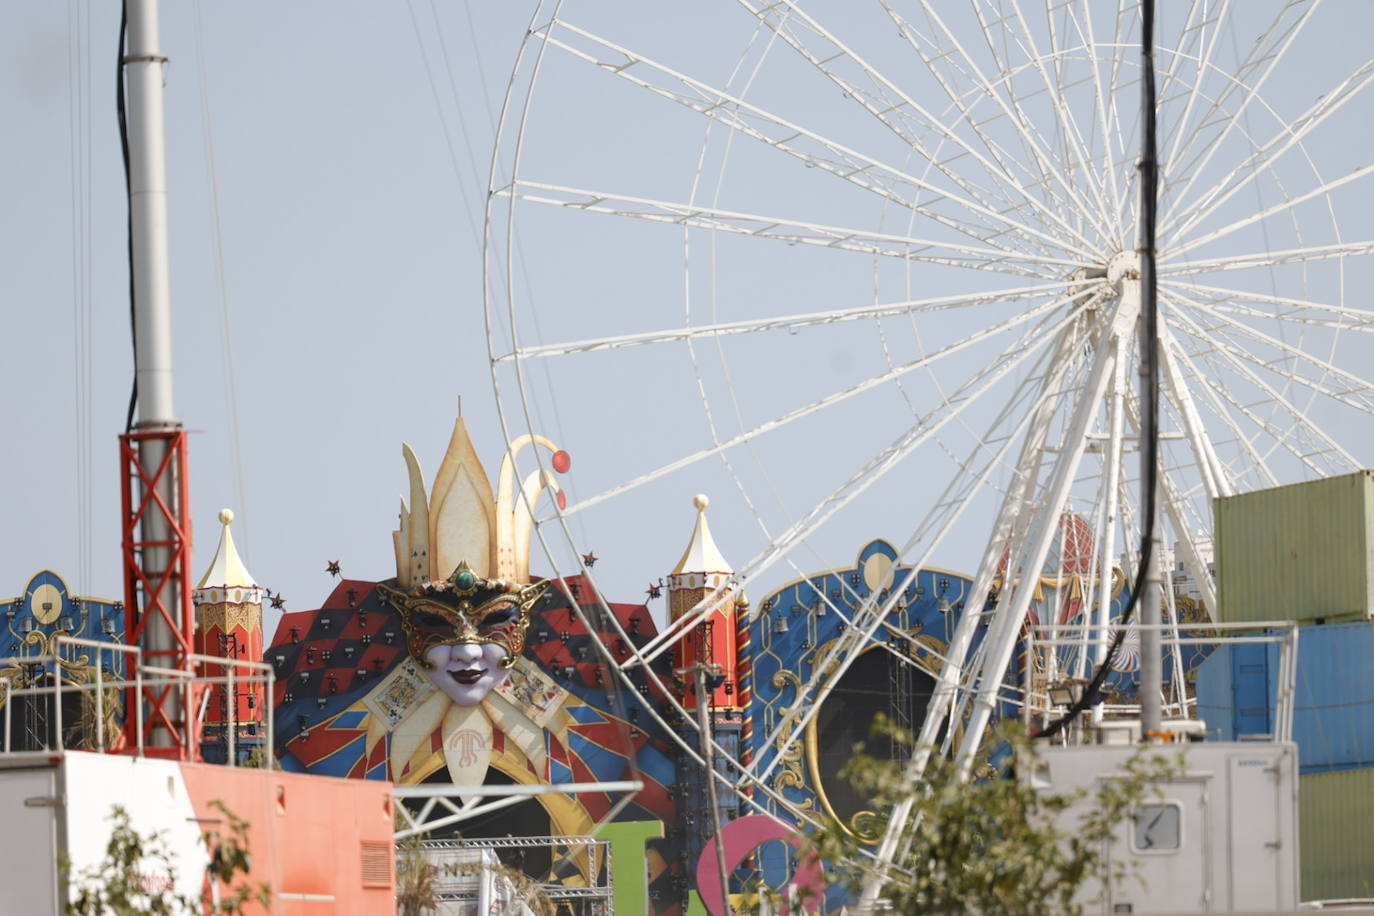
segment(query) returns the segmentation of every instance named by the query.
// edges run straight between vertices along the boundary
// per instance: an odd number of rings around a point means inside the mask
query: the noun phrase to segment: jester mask
[[[444,645],[493,643],[505,649],[506,655],[499,664],[509,669],[523,651],[531,608],[548,589],[549,581],[523,585],[501,579],[486,579],[476,575],[464,560],[448,579],[423,582],[405,591],[380,582],[378,588],[384,600],[400,613],[410,656],[427,671],[434,667],[425,656],[433,648]]]

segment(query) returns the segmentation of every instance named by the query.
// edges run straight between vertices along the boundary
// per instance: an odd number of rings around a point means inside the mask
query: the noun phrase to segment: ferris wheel
[[[1143,513],[1140,502],[1139,15],[1135,2],[973,0],[964,6],[920,0],[690,4],[646,22],[640,4],[546,0],[534,15],[509,87],[492,168],[486,223],[486,316],[493,376],[506,437],[551,430],[580,461],[577,491],[536,528],[555,574],[583,573],[590,539],[617,545],[636,569],[648,569],[686,534],[672,514],[692,492],[711,490],[713,522],[745,588],[756,590],[834,563],[877,530],[891,536],[903,565],[964,565],[1006,639],[950,649],[954,687],[925,720],[932,738],[949,706],[998,689],[1031,589],[993,587],[1009,572],[1078,566],[1090,573],[1083,614],[1106,607],[1115,569],[1132,578]],[[1374,62],[1331,39],[1351,27],[1315,0],[1264,3],[1193,0],[1162,11],[1155,36],[1161,176],[1158,233],[1161,535],[1209,608],[1217,607],[1209,556],[1212,500],[1240,492],[1356,470],[1371,460],[1370,309],[1367,302],[1374,242],[1367,143]],[[874,598],[837,648],[840,663],[859,654],[888,608]],[[1072,663],[1101,662],[1101,645]]]

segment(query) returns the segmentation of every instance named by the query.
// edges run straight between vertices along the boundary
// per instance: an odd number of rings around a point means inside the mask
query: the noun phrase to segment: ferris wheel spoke
[[[988,485],[991,475],[1004,461],[1009,450],[1025,432],[1036,412],[1032,409],[1016,410],[1024,398],[1018,396],[1010,399],[992,425],[992,430],[1014,418],[1013,429],[1002,435],[985,438],[977,451],[987,450],[988,445],[995,443],[999,446],[980,468],[971,460],[953,475],[936,504],[930,509],[909,540],[898,550],[894,566],[909,565],[913,572],[926,567],[933,557],[935,550],[952,530],[970,504],[975,491]],[[829,694],[879,627],[885,625],[892,608],[904,589],[895,584],[887,601],[861,600],[845,631],[815,668],[805,693],[816,697],[812,703],[795,705],[764,739],[763,746],[778,746],[776,761],[780,761],[792,741],[796,740],[823,705]],[[910,556],[922,542],[926,546],[919,559]],[[831,609],[843,616],[843,611],[821,595]],[[1032,393],[1033,385],[1025,384],[1018,394]],[[949,665],[952,655],[938,658],[943,667]],[[893,631],[900,637],[909,639],[909,634]],[[793,725],[798,715],[803,720]]]
[[[1024,535],[1026,525],[1017,531],[1019,517],[1032,506],[1043,463],[1039,460],[1058,401],[1058,393],[1070,368],[1069,357],[1078,342],[1066,332],[1059,335],[1049,366],[1042,377],[1035,402],[1024,414],[1029,421],[1021,443],[1021,454],[991,530],[988,546],[983,552],[970,592],[980,604],[993,590],[1002,556],[1019,551],[1017,538]],[[912,762],[911,775],[915,778],[923,771],[944,723],[965,721],[974,686],[989,644],[986,639],[970,654],[969,650],[976,630],[989,613],[980,606],[976,612],[962,617],[949,646],[950,663],[941,669],[921,728],[919,745]],[[894,842],[893,832],[900,834],[905,828],[901,813],[883,842],[888,845]],[[947,728],[939,752],[948,754],[956,729]]]
[[[1192,97],[1192,88],[1183,82],[1182,72],[1187,61],[1199,62],[1200,58],[1195,47],[1206,40],[1206,26],[1218,23],[1218,17],[1215,13],[1207,15],[1207,0],[1191,0],[1188,13],[1180,30],[1178,40],[1174,47],[1166,50],[1170,58],[1159,80],[1158,100],[1160,109],[1167,109],[1175,88],[1181,88],[1182,93]]]
[[[1159,356],[1162,373],[1167,386],[1166,390],[1181,418],[1189,445],[1197,460],[1209,500],[1232,495],[1233,485],[1208,436],[1200,411],[1179,365],[1178,345],[1167,323],[1160,326]]]
[[[1256,388],[1263,396],[1262,402],[1242,403],[1228,387],[1221,384],[1217,378],[1210,378],[1206,381],[1232,409],[1245,417],[1277,446],[1281,446],[1313,473],[1326,476],[1358,469],[1360,465],[1345,449],[1308,420],[1305,411],[1297,407],[1249,367],[1249,356],[1216,329],[1198,325],[1181,309],[1171,305],[1169,312],[1190,328],[1194,336],[1209,343],[1210,353],[1203,358],[1218,356],[1229,365],[1232,372]],[[1288,415],[1289,421],[1284,427],[1260,415],[1255,407],[1268,405]]]
[[[1241,123],[1247,110],[1322,0],[1290,0],[1266,32],[1255,44],[1246,60],[1215,99],[1197,127],[1188,132],[1187,140],[1173,161],[1181,163],[1176,174],[1188,176],[1176,199],[1187,199],[1193,185],[1236,125]],[[1194,144],[1205,132],[1217,124],[1225,125],[1196,153],[1192,152]],[[1227,111],[1224,107],[1231,97],[1243,88],[1247,92],[1235,111]],[[1254,81],[1250,82],[1251,74],[1262,70]],[[1185,161],[1191,153],[1192,161]],[[1295,21],[1289,16],[1299,16]]]
[[[1252,182],[1283,155],[1300,144],[1305,137],[1374,81],[1374,58],[1333,89],[1319,97],[1316,103],[1291,123],[1285,125],[1265,144],[1199,198],[1197,205],[1192,205],[1177,228],[1166,223],[1161,232],[1161,238],[1184,237],[1190,228],[1204,220]]]
[[[932,313],[991,304],[1043,298],[1047,294],[1057,293],[1101,282],[1096,280],[1070,280],[996,291],[977,295],[959,295],[763,318],[720,323],[524,347],[493,358],[497,361],[519,360],[562,356],[572,354],[744,334],[796,329],[878,318]]]
[[[1178,303],[1210,317],[1217,323],[1208,329],[1210,333],[1224,333],[1230,341],[1232,332],[1284,354],[1283,358],[1276,360],[1233,343],[1231,351],[1260,367],[1333,400],[1363,412],[1374,412],[1374,385],[1359,376],[1317,358],[1298,347],[1259,331],[1234,318],[1201,303],[1175,294]],[[1297,365],[1306,365],[1316,374],[1317,378],[1297,372]],[[1345,383],[1339,388],[1326,387],[1321,382],[1326,379]],[[1286,363],[1292,368],[1284,369]]]
[[[1174,125],[1172,142],[1167,155],[1163,161],[1170,163],[1179,161],[1181,149],[1192,131],[1190,120],[1195,106],[1202,96],[1199,90],[1207,73],[1214,69],[1214,63],[1218,42],[1223,32],[1223,25],[1230,10],[1231,0],[1222,0],[1220,8],[1211,14],[1209,19],[1199,24],[1199,40],[1203,41],[1201,32],[1208,24],[1212,24],[1212,30],[1200,55],[1196,59],[1192,91],[1188,92],[1184,108]],[[1166,190],[1170,186],[1166,179],[1164,186]]]
[[[1308,421],[1304,411],[1293,404],[1235,356],[1231,346],[1215,346],[1214,340],[1212,350],[1197,354],[1211,365],[1216,377],[1205,379],[1206,383],[1236,412],[1250,422],[1256,432],[1247,438],[1253,444],[1260,433],[1268,438],[1271,446],[1258,454],[1265,456],[1276,447],[1281,447],[1315,474],[1326,475],[1339,474],[1354,469],[1357,465],[1344,448]],[[1257,400],[1242,402],[1228,386],[1217,379],[1228,376],[1228,367],[1217,364],[1217,357],[1229,366],[1229,374],[1240,378],[1259,390]],[[1279,423],[1259,413],[1263,409],[1288,415],[1288,423]]]
[[[1046,344],[1047,335],[1038,335],[1039,342],[1006,355],[1002,359],[982,368],[962,385],[941,405],[944,411],[938,418],[927,417],[911,427],[864,465],[841,485],[745,565],[743,574],[747,578],[764,572],[837,512],[886,474],[912,452],[985,395],[1007,375]]]
[[[1064,158],[1084,164],[1093,159],[1083,145],[1076,120],[1070,108],[1065,103],[1063,88],[1051,79],[1034,38],[1034,32],[1024,15],[1019,0],[1011,0],[1012,16],[1001,15],[996,23],[989,23],[984,15],[987,2],[974,4],[974,11],[984,26],[983,35],[988,49],[994,60],[999,60],[996,44],[993,39],[993,25],[1001,26],[1004,32],[1013,18],[1021,27],[1016,44],[1021,47],[1030,64],[1040,75],[1044,94],[1055,111],[1054,122],[1064,149]],[[1078,187],[1056,163],[1054,158],[1041,142],[1041,135],[1034,125],[1035,121],[1026,111],[1019,96],[1014,91],[1013,68],[1009,59],[1001,62],[1008,98],[1016,114],[1011,120],[1040,169],[1048,172],[1080,214],[1088,218],[1105,240],[1113,238],[1112,230],[1105,221],[1107,211],[1105,199],[1099,195],[1095,207],[1078,193]],[[1096,188],[1096,183],[1090,173],[1084,180],[1088,187]],[[1040,95],[1041,90],[1034,90],[1030,94]]]
[[[1196,502],[1183,493],[1177,484],[1177,476],[1164,471],[1157,476],[1162,494],[1161,502],[1168,520],[1173,529],[1176,543],[1183,548],[1184,562],[1201,594],[1202,599],[1206,606],[1214,611],[1217,607],[1217,599],[1213,575],[1203,561],[1193,540],[1192,532],[1197,531],[1203,522],[1196,509]],[[1139,402],[1137,398],[1128,398],[1126,408],[1127,419],[1133,432],[1138,436],[1140,431]],[[1203,457],[1194,455],[1195,460],[1201,461]],[[1127,502],[1129,512],[1131,504]]]
[[[1301,248],[1232,255],[1206,259],[1182,259],[1178,257],[1182,252],[1178,247],[1161,253],[1159,273],[1162,281],[1174,284],[1178,275],[1200,274],[1231,270],[1266,268],[1289,264],[1302,264],[1324,259],[1341,259],[1374,253],[1374,241],[1353,241]]]
[[[1052,314],[1056,310],[1075,302],[1082,294],[1074,294],[1039,305],[990,327],[902,365],[891,369],[759,425],[728,439],[715,443],[622,484],[587,498],[564,509],[560,515],[567,517],[658,479],[767,434],[915,371],[932,365],[950,356],[1011,329]],[[1073,314],[1060,318],[1051,331],[1074,320]],[[1037,333],[1049,333],[1036,324]]]
[[[1112,52],[1110,77],[1107,83],[1110,97],[1112,134],[1117,140],[1117,154],[1123,162],[1133,162],[1137,149],[1127,138],[1134,131],[1134,119],[1123,126],[1121,107],[1118,103],[1118,98],[1126,87],[1122,75],[1122,69],[1125,55]],[[1132,25],[1139,19],[1136,13],[1138,5],[1126,0],[1119,0],[1114,19],[1111,48],[1121,48],[1140,45],[1138,41],[1133,42],[1129,40]],[[1134,182],[1138,176],[1138,171],[1132,168],[1127,173],[1126,185],[1121,196],[1121,215],[1118,221],[1123,233],[1119,238],[1122,245],[1126,244],[1125,234],[1130,210],[1136,201]],[[1090,10],[1084,14],[1090,16]]]
[[[1088,63],[1093,79],[1095,124],[1094,129],[1100,131],[1103,154],[1103,183],[1111,192],[1110,212],[1113,216],[1115,224],[1115,237],[1120,238],[1125,234],[1125,215],[1123,197],[1119,181],[1112,179],[1118,168],[1116,156],[1122,155],[1124,160],[1124,152],[1113,148],[1111,139],[1114,135],[1111,123],[1115,109],[1115,95],[1107,91],[1102,78],[1100,55],[1090,53]],[[1081,42],[1088,48],[1097,47],[1093,17],[1087,2],[1083,0],[1081,19],[1074,0],[1064,3],[1065,12],[1072,20]]]
[[[1257,469],[1264,478],[1263,485],[1278,486],[1278,478],[1273,474],[1247,434],[1232,415],[1227,402],[1220,397],[1209,376],[1195,364],[1193,356],[1184,349],[1180,340],[1170,336],[1163,340],[1173,360],[1178,364],[1184,388],[1202,395],[1212,416],[1225,427],[1230,438],[1224,440],[1209,432],[1205,441],[1214,458],[1216,467],[1223,469],[1218,476],[1218,483],[1224,482],[1234,491],[1237,473],[1218,457],[1217,446],[1233,445],[1242,451],[1250,468]]]
[[[985,75],[969,53],[960,47],[961,55],[973,72],[975,80],[983,90],[1000,108],[1007,123],[1016,134],[1037,174],[1026,184],[1027,188],[1038,188],[1046,195],[1045,203],[1052,207],[1067,207],[1074,202],[1074,213],[1083,213],[1077,202],[1060,197],[1053,187],[1055,172],[1047,163],[1043,152],[1038,145],[1027,140],[1027,134],[1019,122],[1024,120],[1024,114],[1016,100],[1013,78],[1016,72],[1009,62],[1001,59],[991,41],[992,25],[988,23],[979,4],[970,4],[983,27],[981,33],[987,43],[992,61],[997,67],[1002,78],[999,82],[1006,90],[1006,95],[1011,97],[1011,106],[1000,90]],[[929,9],[927,15],[939,21]]]
[[[936,166],[945,176],[967,191],[966,179],[953,170],[947,162],[932,154],[920,137],[928,129],[960,149],[980,165],[990,177],[1015,194],[1048,225],[1052,223],[1090,250],[1094,244],[1075,230],[1055,208],[1045,204],[950,127],[943,123],[795,5],[794,0],[783,0],[765,5],[758,0],[737,0],[740,4],[844,92],[919,154]],[[817,52],[800,36],[791,22],[800,20],[816,41],[827,47]],[[858,71],[857,76],[873,85],[872,91],[865,89],[836,68],[844,63]]]
[[[1030,235],[1060,250],[1088,257],[1088,252],[1066,243],[1063,239],[1018,220],[980,201],[958,195],[835,141],[715,87],[678,72],[640,54],[562,20],[553,21],[540,33],[545,42],[632,84],[671,101],[794,158],[961,233],[1002,248],[1001,237],[1010,235],[1017,240]],[[591,44],[589,51],[552,34],[555,26]],[[622,60],[606,60],[603,52],[621,56]],[[931,196],[925,203],[919,203],[922,192]],[[950,212],[934,209],[938,205],[948,205]],[[979,221],[960,214],[982,217]]]
[[[831,248],[912,261],[1040,278],[1070,269],[1086,266],[1082,261],[1012,252],[997,249],[812,223],[787,218],[748,214],[677,202],[670,202],[524,180],[494,193],[530,202],[590,212],[820,247]]]
[[[1017,134],[1025,149],[1036,163],[1039,174],[1029,182],[1051,194],[1050,176],[1045,167],[1046,155],[1041,143],[1036,142],[1024,111],[1015,96],[1013,84],[1008,81],[1000,82],[1007,87],[1005,96],[997,84],[989,78],[949,29],[927,0],[921,0],[926,17],[940,30],[943,41],[925,34],[894,9],[888,0],[882,0],[883,7],[898,28],[899,33],[916,53],[959,111],[965,125],[972,131],[1004,173],[1010,175],[1012,167],[1020,167],[1018,156],[1006,150],[983,128],[992,120],[975,114],[971,105],[991,98],[1002,112],[1002,116]],[[953,86],[943,68],[959,70],[973,85],[969,91],[960,91]],[[927,42],[935,53],[929,53],[918,38]],[[1066,204],[1056,196],[1054,202],[1057,206]],[[1010,105],[1006,97],[1011,96]]]
[[[985,83],[979,83],[977,79],[949,61],[955,50],[943,48],[914,28],[884,0],[883,6],[898,27],[899,32],[920,58],[928,71],[941,87],[962,121],[982,145],[1003,175],[1011,176],[1015,168],[1021,168],[1017,158],[1004,149],[984,128],[987,121],[975,116],[971,106],[987,98],[996,90],[988,90]],[[976,87],[965,92],[955,88],[945,69],[956,69]],[[918,36],[935,46],[936,55],[930,54],[919,44]],[[998,195],[1010,209],[1018,207],[1004,193]],[[937,61],[944,63],[945,67],[936,66]],[[1038,177],[1030,183],[1039,183]],[[1006,182],[998,181],[1004,187]]]
[[[1374,333],[1374,311],[1291,297],[1274,296],[1229,288],[1212,286],[1171,278],[1169,288],[1188,290],[1195,296],[1202,296],[1216,310],[1255,318],[1297,323],[1328,328],[1334,330]],[[1282,312],[1251,307],[1249,303],[1277,305],[1289,309]],[[1306,312],[1336,316],[1331,319],[1322,319]]]
[[[1188,123],[1195,103],[1202,95],[1200,90],[1209,66],[1215,42],[1221,31],[1220,25],[1225,16],[1229,0],[1223,3],[1221,10],[1208,12],[1209,3],[1204,0],[1193,0],[1177,46],[1170,50],[1169,64],[1160,82],[1157,110],[1160,136],[1173,136],[1175,148],[1185,136],[1183,125]],[[1175,99],[1182,99],[1183,110],[1172,118]],[[1186,82],[1183,72],[1191,64],[1192,83]],[[1209,43],[1208,26],[1212,26]],[[1164,237],[1162,228],[1157,236]],[[1163,161],[1172,163],[1172,158]]]
[[[967,778],[996,704],[996,692],[1010,664],[1037,586],[1039,571],[1043,569],[1060,519],[1070,497],[1086,447],[1112,377],[1116,359],[1109,345],[1125,303],[1118,303],[1118,311],[1102,323],[1093,336],[1091,366],[1075,399],[1064,401],[1069,411],[1060,439],[1060,447],[1052,462],[1053,466],[1023,537],[1008,558],[1006,577],[1008,581],[997,598],[995,618],[985,640],[988,646],[978,678],[978,694],[973,702],[967,730],[957,752],[956,765],[962,778]]]

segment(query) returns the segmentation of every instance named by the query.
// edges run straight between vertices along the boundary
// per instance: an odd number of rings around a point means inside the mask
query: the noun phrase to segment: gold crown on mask
[[[424,581],[406,591],[380,582],[378,587],[383,599],[400,613],[409,653],[424,669],[434,668],[426,656],[434,647],[445,645],[492,643],[504,647],[507,656],[499,663],[505,668],[511,667],[523,650],[532,607],[551,586],[548,580],[524,586],[506,579],[490,579],[478,576],[464,560],[447,579]]]
[[[426,496],[424,476],[414,451],[403,442],[402,451],[409,477],[409,501],[402,497],[398,529],[393,534],[398,585],[407,590],[431,580],[443,580],[465,563],[478,578],[492,577],[520,583],[529,583],[529,548],[534,521],[532,511],[545,491],[559,501],[563,495],[556,476],[570,469],[571,458],[551,441],[539,435],[522,435],[510,443],[502,462],[494,491],[460,417],[456,420],[448,447],[433,481],[432,491]],[[517,457],[528,448],[546,451],[539,467],[520,479],[515,465]]]
[[[459,416],[428,496],[419,462],[409,445],[401,444],[409,479],[409,503],[402,497],[398,530],[393,533],[396,558],[396,584],[379,584],[382,597],[400,612],[411,656],[424,667],[431,667],[424,654],[437,646],[467,643],[497,643],[508,649],[503,665],[510,667],[523,649],[530,609],[549,587],[548,581],[529,585],[529,547],[533,521],[532,509],[545,491],[561,500],[562,491],[554,474],[568,471],[572,459],[542,435],[523,435],[510,443],[501,465],[495,493]],[[514,459],[529,446],[548,451],[542,466],[519,479]]]

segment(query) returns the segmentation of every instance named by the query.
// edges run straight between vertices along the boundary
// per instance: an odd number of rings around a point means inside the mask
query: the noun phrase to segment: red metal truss
[[[138,674],[137,664],[193,674],[190,656],[194,651],[194,621],[191,596],[191,541],[186,432],[182,429],[131,432],[120,437],[123,563],[127,645],[142,647],[140,662],[131,665],[130,680]],[[148,755],[187,760],[196,760],[200,737],[192,686],[143,683],[126,691],[126,715],[121,748],[129,752],[141,746]],[[161,570],[147,568],[149,551],[159,554]],[[166,682],[168,677],[147,672],[143,677]]]

